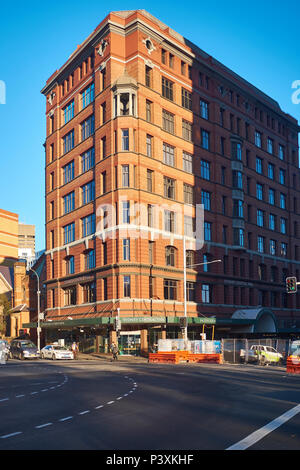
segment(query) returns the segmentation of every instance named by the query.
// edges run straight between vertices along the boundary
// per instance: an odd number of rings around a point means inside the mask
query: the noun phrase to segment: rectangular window
[[[66,273],[67,275],[74,274],[75,270],[74,256],[71,256],[66,259]]]
[[[146,149],[147,155],[148,157],[152,157],[153,155],[152,156],[152,151],[153,137],[151,135],[147,134],[146,139]]]
[[[183,119],[182,122],[182,136],[185,140],[192,141],[192,123],[189,122]]]
[[[263,200],[263,186],[261,184],[257,183],[256,186],[256,195],[257,199],[262,200]]]
[[[280,231],[282,234],[286,234],[287,232],[287,222],[285,218],[280,218]]]
[[[271,239],[269,242],[269,244],[270,254],[274,256],[276,255],[276,241]]]
[[[201,129],[201,144],[203,149],[209,150],[210,148],[210,135],[208,131]]]
[[[164,196],[167,198],[171,199],[175,199],[175,180],[171,178],[167,177],[164,177]]]
[[[256,172],[260,174],[262,174],[263,170],[262,171],[263,166],[262,168],[263,162],[262,164],[262,159],[258,157],[256,157]]]
[[[150,88],[151,87],[152,79],[152,68],[146,65],[145,68],[145,85]]]
[[[122,165],[122,187],[129,187],[130,183],[129,172],[129,165]]]
[[[67,306],[72,305],[76,305],[76,296],[77,298],[76,291],[76,287],[74,286],[66,289],[64,289],[64,305]]]
[[[282,209],[286,209],[286,195],[285,195],[282,193],[280,193],[280,208]]]
[[[130,276],[124,276],[123,279],[123,291],[124,297],[131,297],[131,284],[130,280],[131,280]]]
[[[276,216],[273,214],[269,214],[269,229],[271,230],[275,230],[275,224]]]
[[[86,108],[90,103],[94,101],[94,83],[93,83],[85,89],[81,94],[82,109]]]
[[[169,300],[176,300],[177,296],[177,282],[173,280],[168,279],[164,279],[164,299]]]
[[[82,237],[85,237],[95,233],[95,214],[90,214],[92,215],[87,216],[82,219]]]
[[[152,192],[153,190],[153,171],[148,169],[147,170],[147,191]]]
[[[233,170],[232,173],[232,177],[233,187],[236,189],[243,189],[243,173],[240,171]]]
[[[260,236],[258,236],[257,239],[257,249],[259,253],[264,253],[265,249],[264,251],[264,237]]]
[[[123,239],[123,260],[126,261],[130,261],[130,239]]]
[[[264,214],[262,210],[258,209],[257,210],[257,224],[259,227],[263,227],[264,225]]]
[[[194,190],[193,186],[192,186],[188,184],[184,183],[183,186],[184,198],[184,202],[188,204],[194,204]]]
[[[68,133],[68,134],[63,137],[63,152],[64,154],[68,152],[72,149],[74,148],[74,130],[73,130]]]
[[[280,184],[283,184],[284,186],[285,182],[285,170],[281,169],[279,171],[279,180]]]
[[[212,224],[209,222],[204,222],[204,240],[207,241],[211,241],[212,237]]]
[[[148,100],[146,100],[146,121],[148,122],[152,122],[152,102]]]
[[[274,170],[275,168],[273,164],[269,163],[268,166],[268,178],[272,180],[274,180]]]
[[[64,124],[65,124],[71,120],[74,116],[74,100],[66,106],[63,110],[64,116]]]
[[[64,244],[67,244],[73,242],[75,239],[75,222],[71,223],[64,227]]]
[[[175,148],[165,143],[163,143],[163,159],[164,163],[173,167],[175,166]]]
[[[205,160],[201,160],[201,177],[204,179],[209,181],[210,179],[210,162],[209,162]]]
[[[122,129],[122,150],[125,151],[129,151],[129,129]]]
[[[200,100],[200,116],[204,119],[208,120],[209,118],[209,105],[206,101],[202,100]]]
[[[269,204],[274,205],[275,205],[275,191],[273,189],[269,188]]]
[[[280,160],[284,160],[284,157],[285,153],[284,148],[283,146],[279,144],[279,155],[278,155]]]
[[[187,282],[186,285],[186,300],[192,302],[196,301],[195,300],[195,291],[196,293],[195,283],[191,282]]]
[[[255,145],[259,148],[263,147],[262,146],[262,134],[260,132],[256,131],[255,132]]]
[[[173,134],[174,134],[174,114],[171,113],[163,109],[162,112],[162,125],[164,130]]]
[[[126,201],[122,203],[122,208],[123,210],[122,214],[123,216],[123,220],[122,218],[124,224],[129,224],[130,222],[130,205],[129,201]]]
[[[72,160],[72,161],[63,167],[63,183],[66,184],[73,180],[74,178],[74,160]]]
[[[184,235],[188,236],[189,237],[193,237],[194,235],[194,219],[190,216],[184,216]]]
[[[201,193],[201,202],[204,206],[204,209],[208,211],[212,210],[211,209],[211,194],[209,192],[202,190]]]
[[[211,286],[208,284],[202,284],[201,289],[201,297],[202,303],[211,303]]]
[[[173,101],[173,89],[174,83],[164,77],[162,77],[162,96],[172,101]]]
[[[182,89],[182,106],[187,109],[190,110],[192,110],[192,93],[183,88]]]
[[[85,269],[87,270],[95,268],[95,250],[90,250],[85,256]]]
[[[82,141],[86,139],[91,136],[94,132],[94,115],[91,115],[91,116],[81,123],[81,139]]]
[[[186,152],[183,152],[183,170],[189,173],[192,173],[193,171],[193,156],[190,154]]]
[[[86,204],[94,200],[95,194],[95,185],[94,181],[92,181],[82,186],[82,205]]]
[[[89,283],[83,284],[83,303],[91,303],[96,301],[96,286],[95,282],[93,282]]]
[[[165,231],[173,233],[175,232],[175,214],[173,211],[165,210],[164,213],[164,225]]]
[[[68,194],[63,197],[63,206],[64,214],[66,214],[74,210],[75,208],[75,193],[73,190],[72,192]]]
[[[94,167],[95,159],[95,157],[94,148],[92,148],[82,154],[81,157],[81,165],[82,173],[84,173]]]
[[[268,153],[273,154],[273,140],[269,138],[267,140],[267,149]]]

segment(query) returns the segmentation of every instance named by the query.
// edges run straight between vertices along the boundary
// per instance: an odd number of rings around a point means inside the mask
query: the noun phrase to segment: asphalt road
[[[256,450],[300,450],[300,391],[300,376],[287,374],[283,368],[237,365],[182,364],[178,365],[123,362],[114,363],[102,360],[79,361],[23,361],[11,360],[5,365],[0,365],[0,450],[148,450],[223,450],[237,448]]]

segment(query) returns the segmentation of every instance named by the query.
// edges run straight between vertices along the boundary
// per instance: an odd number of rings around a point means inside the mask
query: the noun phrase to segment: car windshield
[[[21,348],[36,348],[36,346],[34,345],[35,344],[29,341],[22,341],[21,344]]]
[[[54,351],[55,350],[62,351],[67,351],[67,348],[63,346],[53,346]]]

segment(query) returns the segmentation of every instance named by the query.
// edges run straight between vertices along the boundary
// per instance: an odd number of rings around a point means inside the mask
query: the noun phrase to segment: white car
[[[48,358],[53,360],[62,359],[70,359],[68,360],[74,359],[74,355],[72,351],[68,350],[66,347],[54,344],[50,345],[48,345],[43,348],[42,349],[40,353],[41,358],[44,359]]]

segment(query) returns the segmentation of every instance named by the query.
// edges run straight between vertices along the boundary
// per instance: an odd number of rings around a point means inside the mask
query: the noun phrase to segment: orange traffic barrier
[[[286,372],[289,373],[300,374],[300,360],[299,356],[289,356],[287,359],[287,367]]]
[[[149,362],[166,363],[173,363],[177,364],[182,361],[197,363],[213,363],[222,364],[222,354],[193,354],[187,351],[167,351],[165,352],[149,353]]]

